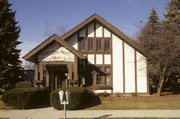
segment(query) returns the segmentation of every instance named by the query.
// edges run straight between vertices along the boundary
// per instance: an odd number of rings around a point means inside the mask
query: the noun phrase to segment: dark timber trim
[[[113,86],[113,51],[112,44],[113,40],[112,42],[113,39],[112,38],[112,33],[110,31],[110,44],[111,58],[111,86]],[[104,29],[104,27],[102,28]],[[103,31],[104,31],[105,30],[103,30]]]
[[[134,58],[135,70],[134,68],[135,72],[135,93],[137,93],[137,62],[136,58],[137,60],[136,55],[136,50],[134,50]]]
[[[39,70],[38,65],[37,63],[35,66],[35,69],[34,80],[38,80],[38,73],[39,72],[38,68]]]
[[[98,21],[99,22],[104,26],[110,31],[114,34],[118,36],[121,39],[127,43],[141,53],[146,56],[148,55],[148,51],[147,51],[139,45],[139,44],[132,40],[118,29],[109,23],[104,19],[98,15],[97,14],[93,14],[93,15],[78,25],[68,32],[62,36],[61,35],[60,39],[64,40],[75,33],[76,32],[81,29],[85,26],[92,22],[94,20]],[[39,45],[32,50],[23,57],[26,60],[32,61],[29,58],[35,54],[43,48],[48,44],[54,40],[54,38],[53,37],[57,35],[53,35]]]
[[[73,62],[65,61],[42,61],[44,62],[40,62],[40,64],[73,64]]]
[[[124,42],[122,40],[122,53],[123,57],[122,55],[123,61],[123,93],[125,93],[125,55]]]
[[[40,51],[44,48],[46,48],[44,47],[50,43],[50,42],[55,41],[56,41],[71,52],[82,59],[85,59],[86,58],[81,52],[77,50],[68,43],[65,41],[61,39],[56,35],[52,35],[54,36],[50,37],[50,40],[45,41],[43,45],[40,46],[42,47],[38,47],[34,49],[36,50],[33,50],[27,54],[23,57],[26,61],[27,60],[31,61],[31,57]]]
[[[148,66],[147,57],[146,59],[146,69],[147,77],[146,75],[147,81],[147,93],[150,94],[150,90],[149,79],[149,73],[148,69],[149,65]]]

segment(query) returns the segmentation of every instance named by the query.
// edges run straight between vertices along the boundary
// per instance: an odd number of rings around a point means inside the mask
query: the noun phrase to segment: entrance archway
[[[50,65],[49,64],[48,69],[50,76],[49,82],[50,86],[50,89],[53,90],[60,88],[62,88],[68,86],[69,86],[68,81],[68,69],[66,64],[61,64],[63,65]]]

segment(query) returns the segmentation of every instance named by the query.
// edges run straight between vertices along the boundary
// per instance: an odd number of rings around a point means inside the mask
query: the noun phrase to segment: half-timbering
[[[65,34],[60,37],[53,35],[32,50],[23,57],[26,60],[34,62],[36,64],[35,69],[34,83],[40,86],[48,87],[52,90],[63,87],[68,86],[93,86],[97,88],[96,92],[108,92],[128,94],[129,93],[141,93],[145,94],[149,93],[148,82],[147,68],[146,59],[147,52],[142,48],[134,41],[124,34],[119,30],[105,20],[96,14],[95,14],[90,17]]]

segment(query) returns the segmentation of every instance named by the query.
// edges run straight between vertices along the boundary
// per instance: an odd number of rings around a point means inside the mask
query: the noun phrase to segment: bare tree
[[[67,27],[62,25],[60,26],[58,26],[55,34],[59,36],[60,36],[64,35],[67,31]]]
[[[170,78],[169,77],[174,71],[178,71],[180,67],[179,57],[180,45],[180,38],[178,34],[179,34],[179,27],[176,23],[172,22],[170,22],[167,20],[159,21],[156,11],[153,9],[148,22],[142,29],[138,37],[138,40],[141,45],[148,50],[149,50],[149,55],[148,57],[149,65],[151,65],[156,72],[154,74],[158,79],[157,93],[160,97],[163,88]]]
[[[31,69],[31,70],[35,68],[35,64],[31,62],[27,61],[24,61],[24,63],[22,67],[25,69]]]
[[[49,37],[54,34],[59,35],[57,36],[61,36],[64,35],[67,31],[67,27],[63,25],[61,25],[57,27],[55,31],[48,30],[45,32],[45,36],[48,37]]]

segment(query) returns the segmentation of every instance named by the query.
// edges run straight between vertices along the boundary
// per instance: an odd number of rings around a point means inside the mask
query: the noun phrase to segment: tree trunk
[[[160,80],[157,88],[157,95],[160,96],[161,96],[161,93],[164,82],[164,76],[160,76]]]

